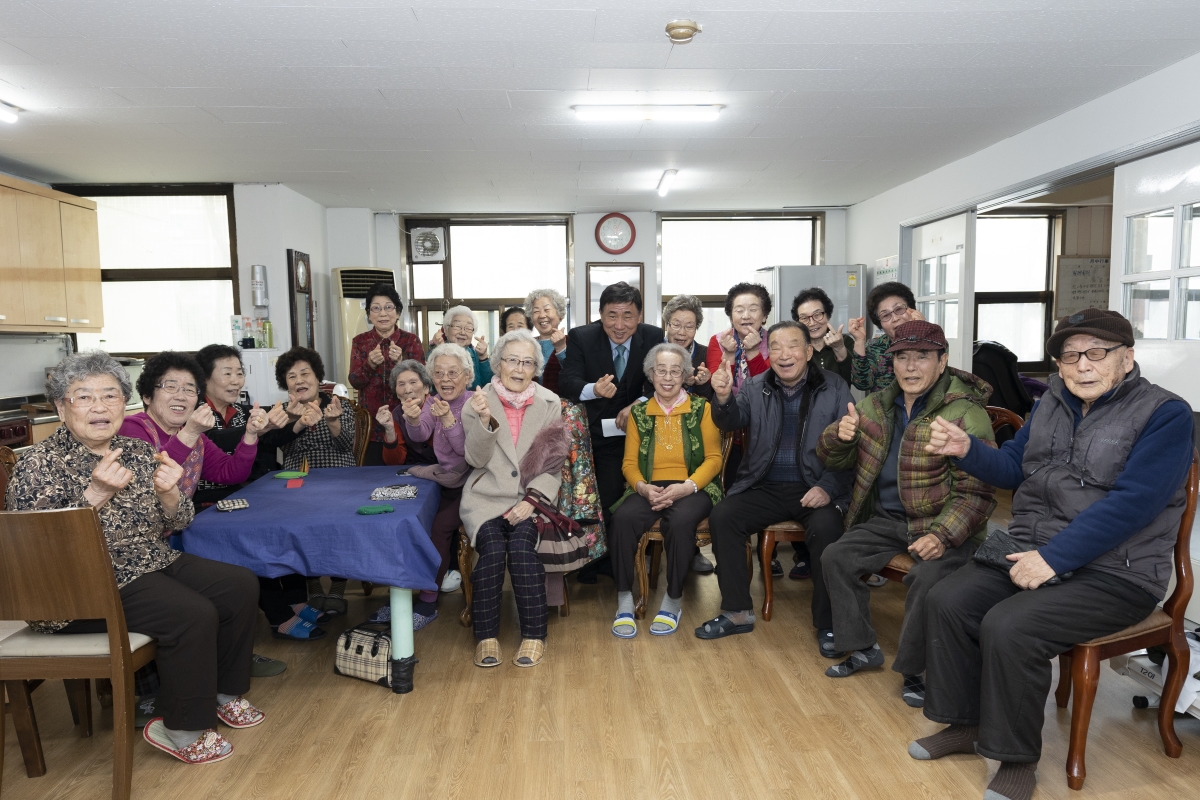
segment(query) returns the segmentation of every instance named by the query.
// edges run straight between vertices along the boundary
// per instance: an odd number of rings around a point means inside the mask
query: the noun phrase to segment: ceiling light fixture
[[[581,105],[572,107],[580,121],[597,122],[658,121],[685,122],[714,121],[718,118],[723,105]]]
[[[674,169],[669,169],[664,171],[658,185],[657,192],[660,197],[665,197],[668,193],[677,175],[678,170]]]
[[[0,121],[12,124],[18,122],[18,113],[19,109],[6,103],[0,102]]]
[[[669,22],[665,27],[666,34],[674,44],[685,44],[691,42],[695,36],[702,31],[702,26],[694,21],[689,19],[680,19]]]

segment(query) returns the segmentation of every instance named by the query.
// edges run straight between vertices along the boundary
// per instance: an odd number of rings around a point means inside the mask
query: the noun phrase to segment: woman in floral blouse
[[[12,511],[96,507],[111,557],[128,629],[158,639],[157,660],[161,684],[156,705],[163,713],[148,724],[143,734],[150,744],[188,763],[207,763],[229,757],[233,746],[216,731],[218,720],[238,729],[259,724],[265,716],[241,696],[249,689],[258,587],[257,578],[247,569],[173,551],[163,536],[190,524],[194,511],[191,499],[178,488],[184,470],[166,451],[158,455],[148,442],[118,435],[132,387],[125,369],[105,353],[98,351],[67,356],[46,378],[46,395],[55,405],[63,425],[47,439],[33,446],[18,463],[8,487],[7,504]],[[95,621],[32,621],[32,628],[44,632],[100,632]]]
[[[867,310],[873,324],[883,332],[868,342],[864,318],[851,318],[848,323],[848,332],[854,341],[852,357],[851,385],[869,394],[888,388],[894,380],[892,356],[886,352],[892,346],[894,330],[901,324],[913,320],[924,320],[924,316],[917,310],[915,298],[908,286],[898,282],[886,282],[872,289],[867,299]]]
[[[360,393],[360,401],[373,417],[381,406],[390,405],[394,400],[388,378],[394,366],[400,362],[410,358],[424,364],[425,358],[421,343],[417,336],[402,329],[398,324],[403,305],[394,287],[390,283],[375,283],[368,291],[365,299],[367,318],[373,329],[358,334],[352,341],[348,380]],[[373,421],[364,465],[384,465],[382,454],[385,437],[384,427]]]

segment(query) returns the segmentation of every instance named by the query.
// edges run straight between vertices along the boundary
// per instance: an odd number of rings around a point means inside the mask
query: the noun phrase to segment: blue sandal
[[[619,638],[626,639],[634,638],[637,634],[637,624],[633,614],[627,612],[623,612],[617,614],[612,624],[612,629],[613,635]],[[632,633],[623,634],[617,631],[617,627],[628,626],[633,628]]]
[[[309,641],[319,639],[326,635],[326,631],[323,629],[306,620],[302,620],[285,633],[281,633],[277,627],[272,628],[272,638],[285,639],[300,641]]]
[[[324,613],[310,605],[306,604],[295,614],[301,619],[314,624],[318,624],[326,621],[328,617]]]
[[[671,635],[677,630],[679,621],[681,614],[676,614],[660,609],[653,621],[650,630],[651,635],[662,636]],[[654,625],[657,624],[669,626],[669,630],[655,630]]]

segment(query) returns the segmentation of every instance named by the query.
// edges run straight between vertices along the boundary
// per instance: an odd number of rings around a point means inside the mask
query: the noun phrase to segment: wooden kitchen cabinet
[[[21,325],[25,323],[24,300],[24,274],[22,269],[18,230],[17,197],[19,193],[6,187],[0,186],[0,325]]]
[[[26,324],[50,329],[67,327],[68,323],[59,200],[21,192],[17,198],[18,225],[22,268],[24,272],[24,299]]]
[[[60,202],[62,242],[68,324],[71,329],[94,329],[98,331],[103,327],[103,315],[97,215],[96,211]]]

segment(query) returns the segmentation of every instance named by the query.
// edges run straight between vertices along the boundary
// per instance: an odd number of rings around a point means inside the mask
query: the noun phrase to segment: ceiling
[[[1200,51],[1200,3],[1190,0],[713,0],[704,6],[637,0],[582,3],[565,0],[434,0],[412,4],[382,0],[29,0],[0,0],[0,99],[26,109],[16,125],[0,125],[0,171],[58,182],[282,182],[322,204],[415,212],[502,212],[773,208],[854,203],[991,144]],[[580,123],[569,108],[576,103],[721,103],[726,106],[717,123]],[[691,17],[705,27],[692,44],[672,45],[662,31],[668,20]],[[680,170],[672,193],[663,200],[653,190],[667,167]]]

